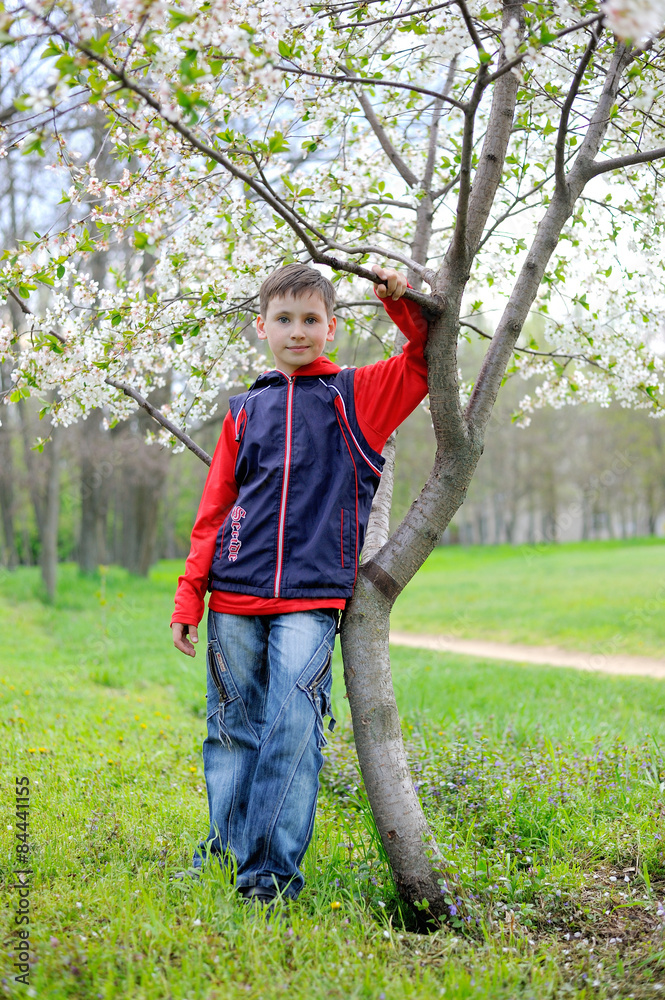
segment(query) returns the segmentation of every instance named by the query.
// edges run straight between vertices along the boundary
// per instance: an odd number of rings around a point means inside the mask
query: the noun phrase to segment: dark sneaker
[[[171,881],[185,881],[189,879],[193,881],[201,879],[201,867],[191,867],[187,869],[173,874],[170,878]]]
[[[262,886],[255,886],[253,887],[244,887],[238,890],[244,905],[257,909],[262,909],[268,918],[271,918],[278,914],[280,919],[284,919],[284,915],[279,907],[280,897],[278,891],[274,888]]]
[[[244,903],[251,904],[259,904],[267,906],[274,902],[277,896],[277,891],[273,888],[261,886],[254,886],[250,887],[241,887],[238,891]]]

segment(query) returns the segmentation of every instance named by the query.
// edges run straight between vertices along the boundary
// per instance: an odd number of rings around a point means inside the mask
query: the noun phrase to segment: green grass
[[[603,653],[638,654],[661,657],[665,656],[665,539],[638,539],[627,541],[586,542],[561,545],[445,547],[436,549],[397,601],[392,617],[395,629],[515,643],[548,644]]]
[[[15,862],[14,779],[25,774],[31,781],[32,944],[31,993],[13,982],[11,944],[4,944],[0,959],[0,992],[11,997],[198,1000],[360,998],[481,998],[495,1000],[656,996],[665,979],[662,902],[665,895],[665,687],[656,681],[526,667],[397,648],[393,652],[395,682],[414,779],[440,846],[452,906],[471,919],[465,926],[419,935],[399,905],[361,788],[337,660],[334,699],[339,725],[329,745],[314,841],[305,859],[306,889],[282,922],[253,918],[237,902],[227,874],[210,870],[199,885],[168,880],[186,862],[208,821],[200,753],[204,730],[204,657],[189,660],[172,649],[168,625],[179,564],[160,563],[146,582],[112,567],[103,579],[80,579],[72,566],[62,567],[56,605],[43,605],[35,569],[0,576],[0,609],[5,624],[0,675],[0,730],[4,819],[0,844],[3,942],[12,930],[17,897],[9,885]]]

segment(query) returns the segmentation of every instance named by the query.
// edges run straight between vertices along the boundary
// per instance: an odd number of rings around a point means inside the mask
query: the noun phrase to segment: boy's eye
[[[277,321],[279,322],[277,323],[288,323],[289,321],[288,317],[283,316],[279,316]]]
[[[315,317],[308,317],[305,322],[311,324],[315,324],[317,321]]]

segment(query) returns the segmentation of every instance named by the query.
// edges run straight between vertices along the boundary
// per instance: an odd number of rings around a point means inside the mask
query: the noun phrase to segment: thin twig
[[[441,9],[448,8],[458,1],[456,0],[447,0],[447,2],[426,7],[390,15],[365,22],[351,22],[344,24],[339,24],[335,26],[336,30],[349,28],[366,27],[373,26],[380,23],[389,22],[402,18],[410,17],[414,17],[420,14],[429,14]]]
[[[207,465],[211,464],[211,456],[196,444],[185,432],[180,430],[176,425],[165,416],[136,390],[126,383],[115,380],[109,376],[105,378],[105,382],[135,400],[152,418],[163,426],[173,435],[181,441],[199,458]]]
[[[316,78],[326,79],[333,82],[393,87],[437,98],[463,111],[466,109],[464,104],[439,92],[409,84],[377,78],[352,77],[343,75],[339,76],[312,71],[293,66],[273,65],[274,69],[288,73],[296,73]]]
[[[602,25],[599,32],[592,31],[587,47],[579,63],[574,75],[565,101],[561,110],[560,119],[555,148],[555,173],[557,186],[562,190],[566,187],[566,178],[564,168],[565,149],[570,113],[579,90],[582,80],[595,49],[602,30]]]
[[[556,33],[547,44],[548,48],[556,41],[568,34],[581,29],[596,22],[604,19],[605,14],[601,13],[589,17]],[[487,86],[493,83],[499,78],[520,64],[527,57],[528,53],[527,51],[516,56],[507,62],[487,78]],[[535,32],[530,32],[528,37],[531,37]],[[544,22],[536,27],[540,27]]]

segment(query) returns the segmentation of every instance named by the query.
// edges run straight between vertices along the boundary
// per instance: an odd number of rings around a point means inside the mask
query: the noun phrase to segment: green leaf
[[[541,29],[540,40],[541,45],[546,45],[550,43],[555,40],[556,34],[552,32],[545,26]]]
[[[279,39],[278,45],[278,49],[281,56],[285,58],[290,58],[292,54],[292,47],[288,45],[285,41]]]
[[[171,8],[169,9],[170,21],[169,27],[174,28],[186,23],[191,23],[197,18],[197,13],[187,14],[175,9]]]
[[[268,148],[271,153],[278,153],[289,149],[289,143],[281,132],[278,131],[268,139]]]
[[[43,59],[60,56],[62,53],[55,43],[53,39],[51,38],[42,53],[40,58]]]
[[[65,268],[62,264],[58,266],[56,273],[58,278],[60,279],[64,276],[65,272]]]
[[[107,44],[110,38],[110,32],[107,32],[98,38],[94,37],[88,40],[88,45],[91,50],[97,54],[104,55],[107,49]]]

